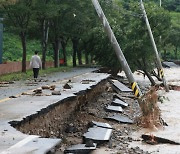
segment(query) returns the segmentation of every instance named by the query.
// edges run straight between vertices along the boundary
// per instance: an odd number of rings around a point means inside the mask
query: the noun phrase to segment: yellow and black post
[[[133,82],[131,85],[132,90],[134,94],[137,98],[140,98],[141,94],[142,96],[141,91],[139,91],[139,88],[137,82]]]

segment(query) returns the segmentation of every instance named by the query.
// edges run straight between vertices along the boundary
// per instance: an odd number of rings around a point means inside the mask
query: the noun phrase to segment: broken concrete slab
[[[67,83],[62,87],[65,89],[71,89],[72,87]]]
[[[119,99],[114,99],[112,103],[112,105],[120,106],[123,107],[123,108],[128,106],[128,103],[125,102]]]
[[[112,129],[112,126],[110,124],[106,123],[99,122],[93,121],[91,122],[98,127],[106,128],[111,129]]]
[[[109,129],[95,126],[93,128],[89,128],[88,131],[89,132],[87,132],[83,135],[85,138],[86,139],[90,139],[94,141],[94,142],[99,141],[108,141],[110,138],[112,133],[112,129]]]
[[[64,151],[64,153],[68,153],[79,154],[86,154],[90,152],[91,152],[91,151],[96,149],[96,145],[98,144],[95,143],[94,142],[92,147],[87,147],[86,144],[80,144],[74,145],[68,148]]]
[[[61,95],[61,92],[59,91],[54,91],[53,90],[52,95]]]
[[[61,140],[62,139],[57,139],[43,138],[38,137],[40,136],[33,135],[31,135],[29,136],[17,143],[1,153],[2,154],[7,154],[20,153],[24,154],[27,153],[40,154],[44,154],[48,152],[53,148],[59,144],[60,144]]]
[[[116,106],[108,105],[106,108],[106,110],[111,111],[119,112],[123,112],[123,110],[121,106]]]
[[[112,84],[122,92],[132,92],[132,90],[117,80],[111,80]]]
[[[133,124],[134,123],[133,120],[132,120],[128,117],[123,115],[115,114],[116,115],[106,117],[105,119],[115,120],[116,121],[122,123]]]

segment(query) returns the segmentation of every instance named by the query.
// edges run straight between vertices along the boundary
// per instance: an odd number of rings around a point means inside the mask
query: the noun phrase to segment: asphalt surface
[[[0,87],[0,102],[2,102],[8,99],[10,98],[8,97],[20,95],[21,93],[29,91],[37,88],[42,86],[43,85],[47,85],[52,84],[59,81],[59,80],[63,80],[77,76],[83,74],[97,70],[99,68],[92,68],[76,67],[78,68],[74,68],[70,71],[64,72],[57,72],[43,76],[40,76],[37,82],[33,82],[35,81],[32,79],[26,80],[16,81],[12,84],[6,84],[2,86],[4,87]]]
[[[75,68],[69,72],[64,72],[54,73],[41,78],[41,80],[49,80],[46,82],[38,82],[38,84],[34,86],[27,86],[26,83],[31,81],[20,81],[13,84],[8,85],[8,87],[2,87],[1,94],[3,91],[5,95],[0,101],[0,153],[26,153],[36,150],[34,153],[38,153],[39,154],[38,150],[49,150],[62,140],[60,139],[56,139],[42,138],[38,137],[36,144],[33,144],[34,136],[25,134],[17,130],[11,126],[10,122],[22,121],[24,118],[39,114],[43,109],[48,109],[49,105],[53,105],[66,98],[70,97],[74,97],[79,91],[83,91],[89,89],[103,80],[109,77],[109,74],[101,73],[90,73],[96,70],[96,68]],[[48,89],[43,91],[42,95],[21,95],[22,92],[29,91],[33,94],[32,89],[45,85],[54,84],[56,87],[56,91],[61,91],[61,95],[51,95],[52,91]],[[70,89],[63,89],[64,84],[69,80],[73,81],[69,84],[73,87]],[[83,80],[92,80],[94,81],[87,84],[82,83]],[[20,96],[16,98],[10,98],[5,96],[10,96],[11,94]],[[51,147],[42,146],[43,143],[52,144]],[[18,151],[21,150],[21,152]]]

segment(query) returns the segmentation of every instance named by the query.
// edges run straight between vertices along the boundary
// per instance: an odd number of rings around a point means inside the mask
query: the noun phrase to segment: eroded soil
[[[24,133],[43,136],[41,137],[62,138],[62,143],[57,148],[52,151],[52,153],[60,154],[63,153],[66,148],[72,145],[77,144],[83,143],[83,135],[88,129],[88,124],[92,121],[102,122],[109,123],[113,128],[113,132],[111,138],[109,142],[98,145],[98,148],[103,149],[108,153],[138,154],[142,154],[147,153],[142,150],[138,147],[130,148],[128,143],[133,140],[129,135],[134,131],[138,129],[136,122],[137,117],[141,114],[139,106],[132,93],[125,93],[114,91],[111,83],[106,80],[89,90],[79,93],[77,97],[70,98],[61,102],[57,103],[56,105],[44,110],[37,115],[34,115],[25,119],[24,121],[13,124],[16,128]],[[114,112],[109,112],[105,110],[105,107],[112,102],[113,98],[116,94],[118,96],[129,104],[129,106],[125,108],[123,113],[118,113],[121,114],[126,115],[136,123],[134,124],[125,124],[119,123],[115,121],[111,121],[104,119],[108,116],[114,114]],[[96,152],[100,154],[105,152]]]

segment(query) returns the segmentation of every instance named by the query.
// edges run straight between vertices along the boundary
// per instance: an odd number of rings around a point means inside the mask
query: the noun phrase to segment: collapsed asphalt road
[[[107,148],[111,154],[113,148],[115,153],[117,152],[146,153],[138,148],[128,148],[128,141],[131,141],[131,138],[128,138],[128,134],[135,129],[133,124],[131,127],[130,124],[121,124],[117,121],[107,120],[108,118],[110,119],[115,115],[123,115],[131,121],[135,120],[138,105],[134,101],[132,93],[128,94],[122,92],[122,96],[115,96],[117,91],[112,90],[111,84],[106,80],[109,76],[108,74],[100,73],[86,73],[72,78],[66,78],[65,80],[61,80],[55,83],[55,91],[60,91],[60,95],[51,95],[51,89],[42,89],[43,95],[28,95],[23,95],[1,102],[1,122],[0,129],[1,133],[0,150],[3,153],[13,153],[21,150],[22,153],[30,152],[34,151],[34,153],[45,153],[56,145],[60,145],[56,153],[63,153],[70,146],[74,144],[79,144],[83,143],[83,138],[89,138],[86,132],[92,129],[88,130],[88,123],[94,121],[98,124],[108,122],[112,126],[112,130],[106,140],[109,143],[105,142],[103,148]],[[112,108],[108,108],[108,104],[112,106],[112,100],[116,97],[121,97],[127,101],[126,109],[123,109],[119,106]],[[69,89],[64,88],[67,83],[69,84]],[[117,113],[114,108],[121,108]],[[99,148],[99,142],[97,146],[98,150],[103,150]],[[43,144],[50,146],[42,147]],[[17,129],[16,131],[13,127]],[[104,129],[106,133],[106,129]]]
[[[71,146],[84,144],[89,147],[98,148],[91,153],[97,154],[124,153],[137,153],[141,154],[148,153],[143,147],[144,151],[139,148],[139,143],[135,146],[129,146],[131,142],[140,142],[140,140],[131,137],[131,133],[137,131],[137,125],[131,123],[136,123],[136,117],[138,117],[140,113],[139,107],[131,92],[126,93],[118,91],[112,86],[112,82],[109,82],[107,74],[86,73],[86,74],[75,77],[70,79],[66,78],[66,80],[57,82],[56,92],[61,92],[56,96],[52,96],[50,89],[43,90],[43,95],[34,95],[21,96],[17,98],[13,98],[9,101],[1,102],[1,111],[0,115],[1,119],[0,124],[1,139],[0,144],[0,152],[5,150],[5,153],[9,153],[9,149],[17,152],[19,145],[24,146],[19,149],[26,151],[30,150],[33,153],[45,153],[57,144],[59,146],[51,151],[53,153],[61,153],[68,152],[68,150],[73,150]],[[112,131],[108,131],[109,137],[103,137],[106,141],[104,142],[95,141],[98,140],[87,133],[96,130],[92,127],[102,127],[107,127],[106,124],[110,125]],[[125,116],[126,123],[122,122],[118,122],[116,118],[120,117]],[[40,149],[36,147],[44,145],[49,146],[47,149]],[[20,131],[16,131],[6,122],[8,122]],[[124,105],[116,108],[111,106],[119,104]],[[64,90],[64,87],[68,82],[69,88]],[[39,138],[38,136],[42,136],[44,138]],[[90,137],[93,138],[87,142]],[[29,139],[33,141],[28,143]],[[24,135],[20,132],[26,133]]]

